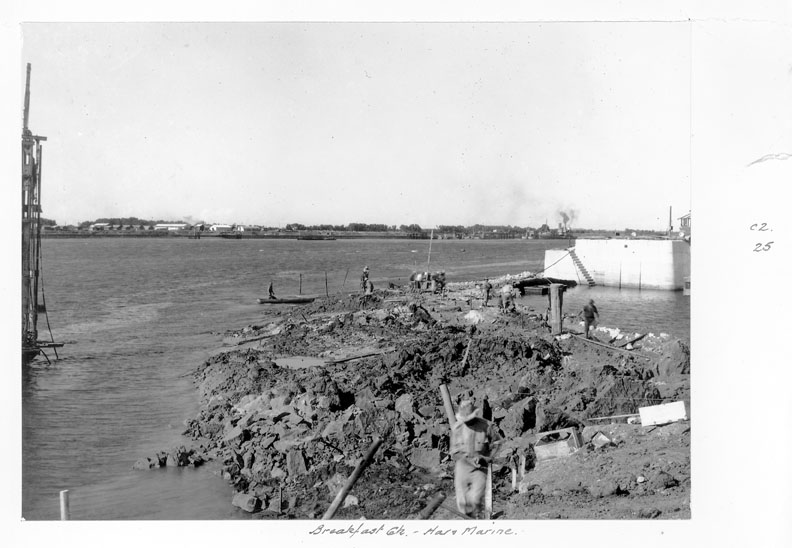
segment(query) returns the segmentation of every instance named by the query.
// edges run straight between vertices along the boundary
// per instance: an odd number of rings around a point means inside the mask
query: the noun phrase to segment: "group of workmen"
[[[446,275],[444,271],[440,271],[435,273],[425,272],[414,272],[410,275],[409,282],[409,287],[411,291],[420,291],[425,288],[430,290],[434,293],[438,292],[442,293],[444,291],[446,284]]]
[[[517,291],[511,283],[505,283],[501,288],[499,306],[503,311],[508,312],[516,311],[516,305],[515,300],[517,293]],[[483,288],[484,294],[484,306],[489,306],[489,302],[491,295],[492,287],[493,287],[488,278],[485,281]]]

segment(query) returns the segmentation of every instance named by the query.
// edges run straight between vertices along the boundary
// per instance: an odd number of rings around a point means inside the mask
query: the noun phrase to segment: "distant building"
[[[161,223],[154,225],[154,230],[170,231],[183,230],[189,228],[189,225],[186,223]]]
[[[223,224],[215,224],[211,226],[210,226],[209,230],[213,232],[228,232],[233,230],[233,227],[231,225]]]
[[[680,231],[686,236],[691,236],[691,215],[689,212],[688,214],[679,218],[680,224]]]
[[[107,230],[112,226],[108,223],[94,223],[89,226],[89,230],[94,231]]]

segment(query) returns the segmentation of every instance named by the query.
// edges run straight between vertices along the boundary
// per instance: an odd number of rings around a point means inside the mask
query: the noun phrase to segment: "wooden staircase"
[[[574,248],[569,249],[569,253],[575,265],[579,272],[583,275],[587,282],[590,287],[597,285],[593,278],[589,273],[577,255]]]

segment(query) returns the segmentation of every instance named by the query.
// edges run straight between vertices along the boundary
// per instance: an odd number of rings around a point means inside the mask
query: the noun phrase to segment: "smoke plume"
[[[568,229],[575,220],[577,216],[577,211],[571,208],[567,208],[566,210],[562,209],[558,210],[558,214],[562,221],[563,221],[564,227]]]

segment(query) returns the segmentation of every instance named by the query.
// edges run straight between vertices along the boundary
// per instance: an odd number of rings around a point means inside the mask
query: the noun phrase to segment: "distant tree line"
[[[420,226],[416,224],[396,226],[396,225],[375,224],[354,222],[346,225],[332,225],[328,224],[310,225],[306,225],[299,223],[290,223],[285,226],[285,229],[291,231],[330,231],[343,232],[347,231],[354,232],[389,232],[387,231],[421,232],[422,230]]]
[[[450,233],[466,235],[470,235],[486,233],[523,233],[534,229],[527,227],[522,227],[510,225],[490,225],[476,224],[471,226],[455,225],[438,225],[437,231],[441,233]]]
[[[285,225],[285,230],[290,231],[352,232],[382,232],[429,233],[431,229],[425,229],[417,224],[385,225],[386,224],[353,222],[346,225],[321,224],[307,225],[300,223],[290,223]],[[521,233],[530,232],[537,229],[527,226],[474,224],[469,226],[459,225],[439,225],[433,230],[438,233],[454,234],[471,236],[476,234],[489,233]],[[76,227],[80,229],[86,229],[96,223],[105,223],[116,226],[130,226],[141,229],[151,227],[157,224],[172,224],[185,222],[180,220],[157,220],[143,219],[136,217],[117,217],[113,218],[99,218],[93,221],[82,221]],[[575,228],[570,230],[576,234],[592,233],[611,233],[615,230],[584,228]],[[628,233],[652,234],[663,235],[664,231],[630,228],[625,228],[623,232]],[[41,217],[41,226],[57,226],[57,221]],[[278,227],[268,227],[262,226],[261,230],[278,230]]]
[[[141,228],[148,226],[152,226],[163,223],[180,223],[184,221],[160,220],[147,220],[134,217],[125,217],[121,218],[99,218],[93,221],[82,221],[76,226],[81,229],[85,229],[89,227],[93,224],[102,223],[106,223],[112,225],[116,225],[131,226]]]

